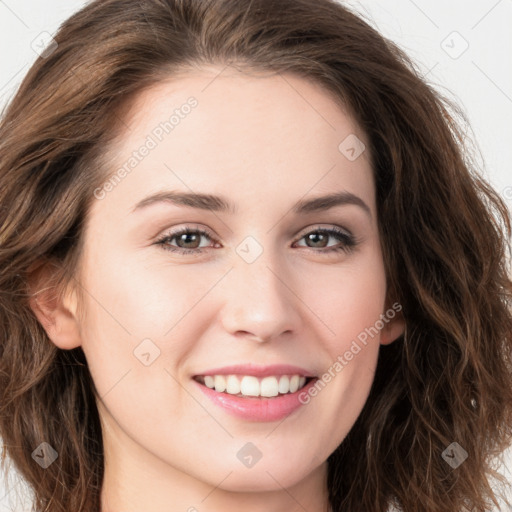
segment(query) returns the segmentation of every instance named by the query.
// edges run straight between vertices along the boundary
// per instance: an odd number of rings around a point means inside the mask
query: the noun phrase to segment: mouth
[[[295,365],[283,364],[266,365],[248,364],[243,363],[206,370],[192,377],[201,392],[217,407],[224,410],[228,414],[248,422],[266,422],[279,421],[295,412],[299,413],[303,406],[309,402],[302,399],[302,395],[309,393],[309,389],[314,386],[318,378],[308,370]]]
[[[195,381],[220,394],[231,395],[238,397],[245,398],[259,399],[264,398],[272,398],[296,393],[309,384],[315,377],[298,374],[276,375],[268,375],[264,377],[258,377],[253,375],[233,374],[213,374],[211,375],[197,375],[193,377]]]

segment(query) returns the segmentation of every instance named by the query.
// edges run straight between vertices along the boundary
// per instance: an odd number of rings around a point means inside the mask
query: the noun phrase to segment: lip
[[[284,364],[272,365],[264,365],[266,366],[251,364],[239,364],[218,368],[210,369],[196,375],[194,376],[233,375],[248,375],[258,377],[289,375],[296,375],[303,376],[307,378],[316,377],[314,373],[298,366]]]
[[[199,387],[200,391],[206,395],[214,404],[229,414],[247,421],[258,422],[269,422],[281,420],[288,416],[305,404],[299,400],[299,396],[303,393],[307,393],[310,387],[314,386],[318,378],[312,378],[302,388],[295,392],[271,398],[259,397],[241,397],[219,392],[209,388],[196,380],[192,379],[193,384]]]

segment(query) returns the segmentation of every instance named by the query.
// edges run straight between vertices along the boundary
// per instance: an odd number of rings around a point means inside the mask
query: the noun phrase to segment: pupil
[[[326,235],[322,233],[313,233],[309,235],[309,240],[313,242],[314,243],[318,243],[318,238],[326,237]],[[326,245],[321,245],[321,247],[325,246]],[[325,243],[325,240],[324,241]]]
[[[197,235],[188,233],[186,233],[181,236],[181,241],[185,243],[185,244],[190,243],[191,243],[189,239],[188,241],[188,237],[197,237]]]
[[[320,244],[321,248],[325,246],[326,235],[322,233],[313,233],[308,236],[309,241],[310,241],[314,244]],[[193,239],[198,237],[197,235],[192,233],[185,233],[181,235],[180,240],[185,244],[195,243]],[[195,241],[197,244],[197,239]],[[324,242],[324,244],[321,243]]]

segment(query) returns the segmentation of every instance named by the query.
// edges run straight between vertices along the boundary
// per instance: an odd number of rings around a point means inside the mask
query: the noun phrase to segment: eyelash
[[[307,233],[296,241],[300,240],[313,233],[320,233],[336,237],[341,240],[342,246],[316,250],[315,248],[306,247],[314,252],[327,253],[334,253],[342,251],[348,253],[352,252],[358,243],[355,237],[338,228],[321,228],[315,229]],[[203,252],[205,248],[186,249],[169,246],[167,242],[175,238],[185,234],[198,234],[206,237],[214,241],[213,237],[206,231],[200,228],[190,229],[189,227],[165,235],[154,243],[160,245],[162,249],[176,253],[183,254],[190,254]]]

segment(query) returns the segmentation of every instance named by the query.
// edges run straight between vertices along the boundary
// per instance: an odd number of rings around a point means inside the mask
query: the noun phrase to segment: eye
[[[326,250],[315,252],[321,252],[326,253],[342,251],[349,252],[353,250],[357,243],[353,235],[339,228],[331,227],[333,228],[319,228],[309,232],[298,240],[305,239],[307,243],[314,244],[306,247],[314,249],[319,248],[321,249],[326,248]],[[327,244],[330,237],[337,238],[340,243],[334,246],[328,246]]]
[[[349,252],[353,250],[357,243],[353,235],[339,228],[319,228],[309,232],[298,240],[305,239],[307,244],[314,244],[305,246],[316,252],[326,253],[342,251]],[[203,237],[216,242],[209,232],[199,228],[191,228],[187,227],[180,230],[166,234],[154,243],[159,245],[165,250],[182,254],[197,254],[204,251],[205,245],[201,246],[201,238]],[[329,246],[328,243],[329,238],[337,238],[339,242],[336,246]],[[317,251],[314,249],[326,249]],[[176,245],[171,242],[176,241]]]
[[[161,245],[164,250],[168,250],[174,252],[186,254],[203,252],[200,245],[201,237],[205,237],[212,240],[211,235],[206,231],[200,228],[193,229],[187,228],[189,227],[165,235],[155,243]],[[178,245],[176,246],[170,244],[175,238]]]

